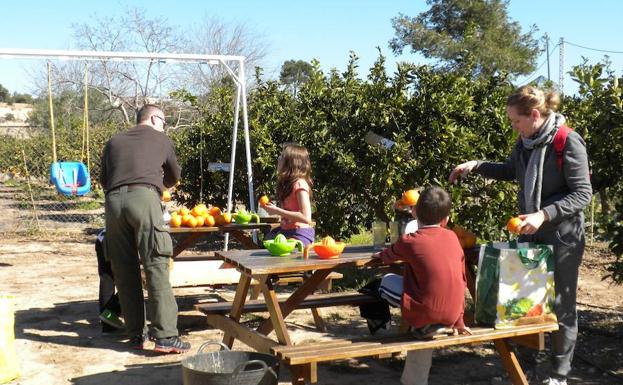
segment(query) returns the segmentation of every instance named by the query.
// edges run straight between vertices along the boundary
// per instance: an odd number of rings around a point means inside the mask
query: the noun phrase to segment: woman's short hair
[[[452,203],[450,196],[443,188],[436,186],[431,186],[422,191],[417,202],[416,207],[417,219],[424,225],[433,225],[438,224],[449,215],[451,209]]]
[[[513,92],[507,99],[507,106],[515,107],[520,115],[530,115],[533,109],[537,110],[544,116],[548,116],[552,111],[556,111],[560,103],[560,98],[559,94],[553,91],[548,91],[547,93],[533,86],[522,86]]]

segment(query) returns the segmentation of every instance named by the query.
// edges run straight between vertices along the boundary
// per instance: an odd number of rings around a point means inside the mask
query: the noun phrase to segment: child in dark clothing
[[[99,284],[99,316],[102,328],[102,332],[106,333],[110,333],[125,327],[119,316],[121,315],[121,309],[117,293],[115,291],[115,287],[113,275],[110,262],[106,260],[103,245],[105,230],[101,230],[96,239],[95,246],[98,266]]]
[[[415,233],[405,234],[398,241],[375,256],[387,264],[403,261],[405,269],[404,278],[394,274],[384,277],[379,289],[381,296],[387,298],[390,303],[395,299],[401,304],[402,316],[411,326],[416,337],[427,337],[439,330],[449,328],[456,334],[472,334],[463,322],[465,279],[463,250],[455,233],[445,228],[452,203],[446,191],[439,187],[429,187],[422,192],[413,212],[418,221],[418,229]],[[432,358],[432,349],[408,352],[401,380],[403,385],[427,385]]]

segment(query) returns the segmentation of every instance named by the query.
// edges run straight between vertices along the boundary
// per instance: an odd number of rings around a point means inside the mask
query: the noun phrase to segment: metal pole
[[[219,64],[220,61],[236,61],[240,62],[244,60],[244,56],[226,55],[183,54],[171,53],[129,52],[97,51],[48,50],[34,49],[22,49],[0,48],[0,59],[29,58],[45,57],[63,60],[69,60],[110,59],[114,61],[135,60],[143,60],[147,61],[160,60],[166,60],[170,62],[180,61],[185,62],[206,62],[209,64]]]
[[[551,81],[550,72],[550,63],[549,44],[549,38],[547,32],[544,37],[545,38],[546,46],[547,67],[547,77],[548,81]]]
[[[250,137],[248,121],[248,117],[245,74],[244,69],[244,62],[241,60],[239,68],[239,79],[241,83],[242,95],[243,124],[245,144],[245,150],[247,166],[248,191],[249,195],[249,208],[253,213],[255,210],[255,204],[253,182],[252,161],[250,147]],[[252,234],[254,242],[257,242],[257,232],[254,231]]]
[[[48,93],[49,107],[50,123],[52,138],[53,162],[55,163],[57,162],[56,143],[55,134],[54,115],[52,95],[51,80],[51,64],[52,63],[48,62]]]
[[[239,107],[241,95],[241,85],[237,84],[236,94],[236,98],[234,110],[234,120],[232,136],[232,144],[230,162],[227,205],[227,211],[231,213],[232,206],[233,192],[233,185],[235,166],[235,160],[237,137],[238,126],[239,116]],[[228,249],[229,233],[225,233],[225,241],[224,250],[227,251]]]
[[[561,94],[565,93],[564,92],[564,38],[560,37],[559,50],[559,89]]]

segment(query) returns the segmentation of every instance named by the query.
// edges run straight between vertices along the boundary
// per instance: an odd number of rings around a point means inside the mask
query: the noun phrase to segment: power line
[[[538,72],[545,64],[549,62],[549,60],[554,53],[557,47],[558,48],[560,44],[556,44],[551,50],[549,54],[541,64],[537,67],[535,71],[526,77],[526,78],[531,77],[529,81],[525,81],[521,82],[521,86],[522,85],[528,84],[540,76]]]
[[[607,50],[594,48],[581,45],[570,42],[567,40],[565,40],[565,43],[579,48],[590,50],[600,52],[618,54],[623,54],[623,51],[621,51]]]

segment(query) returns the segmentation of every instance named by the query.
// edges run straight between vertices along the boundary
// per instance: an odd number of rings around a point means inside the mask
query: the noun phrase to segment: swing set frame
[[[240,116],[241,112],[243,125],[249,199],[248,206],[251,211],[256,211],[253,184],[252,165],[248,119],[247,98],[244,62],[245,56],[226,55],[185,54],[167,53],[132,52],[90,51],[60,50],[18,49],[0,48],[0,59],[37,59],[44,58],[62,60],[82,60],[141,61],[187,63],[191,63],[223,66],[236,85],[236,95],[234,107],[234,119],[232,129],[231,156],[230,160],[227,205],[227,211],[232,212],[233,184],[235,165],[235,156]],[[228,234],[226,233],[225,245],[227,249]],[[234,70],[232,64],[236,65],[238,69]]]

